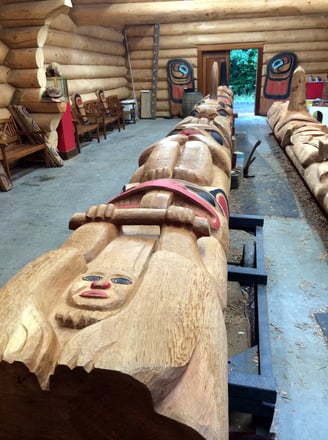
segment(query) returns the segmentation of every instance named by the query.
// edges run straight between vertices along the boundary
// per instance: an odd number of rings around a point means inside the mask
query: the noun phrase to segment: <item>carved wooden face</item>
[[[141,274],[146,268],[148,260],[153,250],[154,240],[150,240],[146,238],[138,238],[125,236],[115,239],[92,261],[88,265],[87,272],[82,273],[73,283],[70,288],[68,301],[72,306],[80,309],[104,311],[109,310],[115,310],[124,306],[132,296],[135,291],[137,285]]]
[[[76,280],[73,284],[70,291],[72,301],[76,306],[92,310],[114,310],[124,305],[131,295],[134,289],[135,285],[134,277],[121,272],[103,271],[97,271],[89,270],[87,273],[82,275],[81,278]]]

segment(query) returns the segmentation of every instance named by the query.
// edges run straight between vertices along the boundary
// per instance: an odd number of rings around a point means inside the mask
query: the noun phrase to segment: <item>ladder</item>
[[[156,23],[155,25],[154,23],[154,35],[153,42],[154,40],[153,58],[152,79],[151,102],[151,119],[156,119],[156,112],[157,94],[158,72],[159,45],[160,24]]]

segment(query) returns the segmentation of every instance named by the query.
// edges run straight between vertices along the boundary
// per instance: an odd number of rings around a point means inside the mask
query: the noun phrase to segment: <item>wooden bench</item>
[[[14,119],[11,117],[4,119],[0,119],[0,160],[3,164],[5,171],[11,183],[12,179],[10,169],[10,163],[32,154],[36,152],[41,151],[43,154],[46,167],[49,167],[49,160],[46,142],[44,141],[39,143],[23,142],[22,139],[23,135],[30,135],[18,129]],[[29,141],[32,139],[29,136]]]

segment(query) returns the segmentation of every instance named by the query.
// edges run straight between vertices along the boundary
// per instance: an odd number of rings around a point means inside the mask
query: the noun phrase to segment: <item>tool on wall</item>
[[[151,118],[154,119],[156,118],[156,111],[157,93],[158,73],[158,69],[159,47],[159,42],[160,26],[158,23],[154,24],[154,37],[153,60],[152,79],[151,102]]]

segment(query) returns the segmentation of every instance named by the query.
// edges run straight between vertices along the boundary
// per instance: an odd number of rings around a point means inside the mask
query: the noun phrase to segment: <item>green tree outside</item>
[[[256,49],[239,49],[230,51],[230,72],[229,85],[234,92],[236,101],[254,101],[255,97],[256,75],[257,68],[258,50]]]

